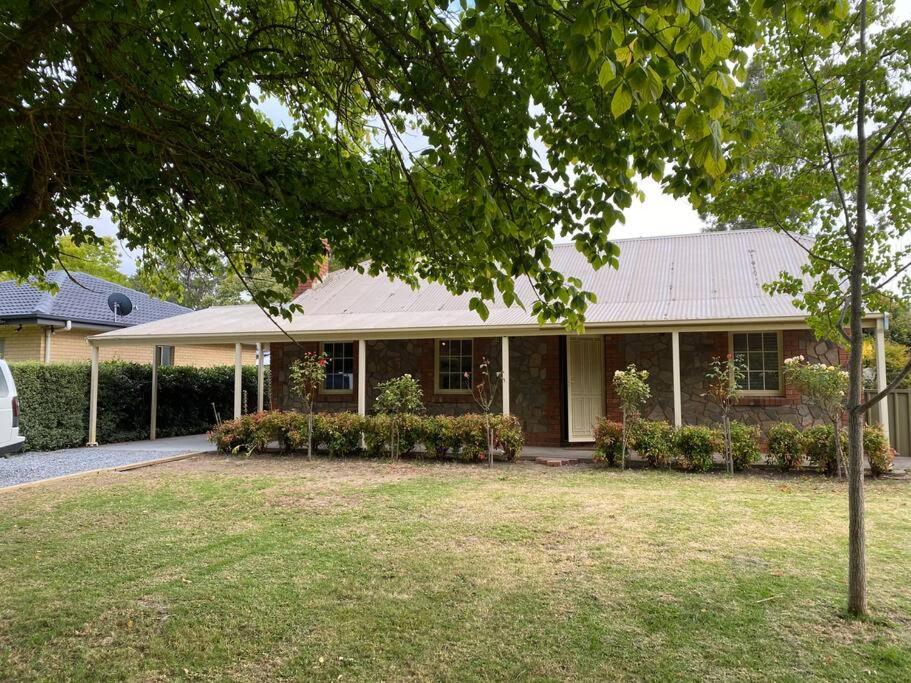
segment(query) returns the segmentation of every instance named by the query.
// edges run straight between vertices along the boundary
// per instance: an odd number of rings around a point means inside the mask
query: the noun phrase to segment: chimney
[[[325,254],[320,262],[318,274],[315,278],[311,278],[299,283],[294,293],[293,298],[297,298],[304,292],[317,287],[325,278],[329,272],[330,250],[327,240],[323,239]]]

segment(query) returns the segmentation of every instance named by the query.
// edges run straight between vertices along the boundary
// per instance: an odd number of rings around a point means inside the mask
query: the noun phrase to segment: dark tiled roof
[[[47,281],[55,283],[60,287],[56,294],[43,291],[29,284],[20,285],[14,280],[0,282],[0,319],[18,319],[39,318],[123,327],[150,322],[189,312],[189,308],[151,297],[138,291],[83,273],[72,273],[73,280],[63,271],[49,271],[46,276]],[[107,304],[108,295],[114,291],[125,293],[133,303],[133,310],[128,316],[118,317],[117,322]]]

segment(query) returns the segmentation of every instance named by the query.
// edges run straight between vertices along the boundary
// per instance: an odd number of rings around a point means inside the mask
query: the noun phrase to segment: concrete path
[[[213,450],[214,446],[208,441],[205,434],[129,442],[98,446],[49,451],[33,451],[0,459],[0,488],[40,480],[97,469],[127,465],[181,454]]]

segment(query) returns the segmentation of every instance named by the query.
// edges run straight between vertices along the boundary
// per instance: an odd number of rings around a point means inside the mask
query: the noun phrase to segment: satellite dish
[[[114,292],[109,295],[107,302],[108,306],[113,313],[114,313],[115,322],[119,316],[126,316],[132,313],[133,307],[132,301],[124,294],[120,292]]]

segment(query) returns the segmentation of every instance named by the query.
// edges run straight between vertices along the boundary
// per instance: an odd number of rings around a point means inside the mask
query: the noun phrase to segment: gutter
[[[287,330],[293,341],[316,341],[330,339],[337,341],[409,339],[420,338],[434,338],[442,336],[464,337],[539,336],[569,333],[560,325],[532,325],[479,326],[354,329]],[[790,329],[809,329],[804,315],[790,318],[766,319],[750,318],[696,321],[656,321],[637,323],[603,323],[586,325],[585,334],[624,334],[647,333],[734,331],[740,330],[763,331]],[[137,331],[138,326],[123,332],[116,331],[87,338],[91,346],[119,345],[224,344],[288,343],[289,337],[277,331],[229,331],[194,333],[167,333],[143,334]],[[864,321],[865,327],[872,328],[883,313],[868,315]]]

